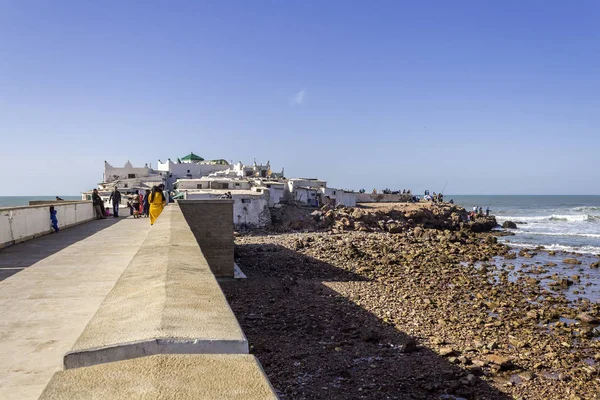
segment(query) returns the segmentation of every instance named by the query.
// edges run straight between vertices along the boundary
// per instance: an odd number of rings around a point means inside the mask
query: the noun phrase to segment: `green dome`
[[[201,157],[197,155],[192,152],[192,153],[189,154],[182,158],[180,159],[183,161],[203,161],[205,160]]]

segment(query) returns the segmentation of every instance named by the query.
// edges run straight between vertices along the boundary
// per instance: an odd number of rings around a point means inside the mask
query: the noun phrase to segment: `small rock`
[[[456,355],[456,354],[455,350],[449,347],[443,347],[439,350],[439,354],[444,357],[448,357]]]
[[[596,324],[600,323],[600,319],[597,318],[589,314],[585,313],[581,313],[576,316],[576,319],[589,324]]]
[[[488,361],[494,364],[499,366],[501,370],[505,370],[510,369],[513,365],[513,364],[510,358],[498,355],[492,354],[487,356]]]
[[[411,338],[404,344],[400,347],[400,351],[403,353],[411,353],[415,351],[417,351],[417,344],[415,340]]]
[[[563,263],[568,264],[572,264],[577,265],[581,264],[581,261],[578,260],[573,258],[567,258],[563,260]]]

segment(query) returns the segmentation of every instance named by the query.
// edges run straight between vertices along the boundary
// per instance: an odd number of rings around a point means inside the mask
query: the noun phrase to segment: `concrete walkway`
[[[150,230],[148,219],[128,219],[94,221],[50,235],[0,250],[0,278],[10,276],[0,283],[0,399],[6,400],[13,399],[25,400],[38,398],[54,373],[62,369],[63,355],[70,350],[88,322],[136,253]]]

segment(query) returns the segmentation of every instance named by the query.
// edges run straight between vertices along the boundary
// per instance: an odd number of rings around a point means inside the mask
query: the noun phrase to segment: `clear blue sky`
[[[129,160],[135,165],[184,156],[192,151],[204,157],[248,162],[270,160],[276,171],[283,165],[289,177],[320,177],[336,188],[386,188],[440,191],[447,181],[447,194],[600,194],[600,5],[599,1],[268,1],[55,1],[0,0],[0,152],[3,174],[0,195],[76,195],[101,181],[104,159],[117,166]]]

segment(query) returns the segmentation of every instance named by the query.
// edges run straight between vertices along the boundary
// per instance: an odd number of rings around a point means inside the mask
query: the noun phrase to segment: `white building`
[[[324,204],[328,204],[332,206],[343,205],[348,207],[352,207],[356,206],[357,198],[357,193],[353,191],[331,188],[320,188],[321,194],[321,199]]]
[[[114,167],[105,160],[104,170],[103,183],[108,183],[120,180],[140,178],[147,177],[152,175],[156,175],[156,172],[149,168],[147,164],[143,167],[133,167],[131,163],[128,160],[124,166],[125,167]]]
[[[249,190],[253,184],[249,180],[234,179],[223,177],[214,177],[204,177],[196,179],[177,179],[173,186],[179,191],[198,189],[218,189],[241,190]]]
[[[229,169],[229,163],[223,159],[207,161],[191,152],[190,154],[174,162],[169,159],[165,162],[158,160],[158,164],[157,169],[164,177],[167,189],[170,190],[173,188],[173,184],[179,179],[197,179],[208,176],[212,173]]]
[[[230,165],[228,169],[212,173],[211,176],[238,178],[262,178],[283,179],[284,175],[284,171],[283,167],[281,173],[275,173],[271,171],[270,163],[268,160],[267,165],[257,164],[255,159],[252,165],[246,165],[239,161],[236,164]]]
[[[231,191],[233,202],[233,221],[235,225],[267,226],[271,221],[271,217],[269,207],[269,191],[260,192],[253,190],[235,190]],[[214,189],[201,189],[197,190],[188,190],[181,193],[181,198],[188,200],[207,199],[219,199],[228,192],[228,190]]]

